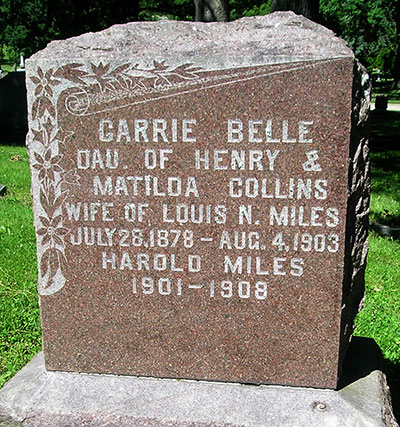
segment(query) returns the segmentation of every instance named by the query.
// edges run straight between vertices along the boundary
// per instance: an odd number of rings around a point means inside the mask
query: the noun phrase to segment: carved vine
[[[167,89],[183,81],[198,78],[196,72],[200,69],[189,64],[184,64],[177,67],[169,67],[163,62],[154,61],[151,68],[142,68],[137,64],[123,64],[112,68],[110,64],[90,64],[86,71],[83,64],[73,63],[67,64],[55,70],[51,68],[45,71],[38,67],[36,75],[29,77],[34,85],[34,98],[31,109],[31,139],[33,150],[32,168],[37,173],[36,178],[38,185],[38,201],[41,212],[37,214],[37,231],[39,250],[39,294],[49,295],[58,291],[65,285],[66,279],[64,275],[67,260],[65,254],[65,238],[70,231],[63,225],[63,207],[72,185],[79,185],[79,177],[76,170],[63,170],[62,163],[65,143],[74,133],[58,126],[57,104],[59,97],[64,91],[73,89],[73,93],[66,98],[66,107],[69,112],[80,115],[86,113],[90,104],[89,93],[111,93],[117,96],[124,94],[134,95]]]

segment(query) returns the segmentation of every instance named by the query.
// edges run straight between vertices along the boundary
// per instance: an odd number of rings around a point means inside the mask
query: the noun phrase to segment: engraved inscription
[[[205,127],[201,117],[175,111],[165,114],[136,109],[128,97],[149,96],[145,102],[165,97],[169,91],[189,85],[193,91],[205,89],[197,84],[230,84],[225,71],[206,78],[206,72],[187,64],[173,69],[155,61],[152,69],[123,65],[114,68],[103,64],[90,64],[90,71],[77,64],[66,65],[57,70],[38,71],[38,77],[32,78],[38,96],[32,108],[33,130],[31,137],[40,192],[34,195],[43,212],[37,217],[40,266],[39,292],[49,294],[59,291],[68,279],[65,275],[68,256],[83,247],[92,255],[94,269],[111,275],[121,272],[129,274],[134,298],[144,298],[157,295],[183,298],[196,292],[206,298],[236,298],[258,302],[266,301],[278,277],[288,277],[292,282],[307,276],[311,266],[307,255],[326,257],[343,249],[340,207],[331,201],[332,181],[326,171],[329,161],[322,149],[314,118],[306,116],[298,119],[280,114],[251,115],[238,112],[219,121],[218,130]],[[60,122],[56,110],[59,98],[64,101],[69,115],[90,120],[96,132],[88,145],[83,134],[64,131],[65,124]],[[113,108],[98,109],[115,99],[124,99],[121,110],[117,115]],[[247,79],[264,78],[269,74],[259,70]]]
[[[335,229],[340,224],[339,209],[329,203],[330,182],[323,173],[322,158],[314,147],[313,120],[255,120],[228,119],[222,128],[227,129],[220,147],[199,148],[197,129],[199,123],[193,118],[174,119],[120,118],[116,120],[108,117],[98,119],[98,149],[76,149],[76,170],[94,171],[87,179],[93,200],[65,201],[65,213],[71,228],[67,240],[70,245],[97,248],[102,252],[97,266],[109,274],[115,271],[135,273],[131,279],[132,293],[135,297],[145,298],[157,295],[183,298],[196,292],[206,298],[235,298],[258,301],[266,300],[269,286],[274,277],[290,277],[294,280],[306,274],[308,267],[307,254],[330,254],[337,253],[342,243]],[[225,202],[220,204],[207,203],[207,190],[195,172],[207,171],[223,178],[219,190]],[[291,143],[301,147],[301,170],[312,174],[281,177],[279,173],[287,168],[286,159]],[[228,279],[198,280],[207,268],[207,257],[202,249],[205,245],[218,262],[216,269]],[[138,166],[136,170],[123,162],[124,151],[134,143],[139,148],[135,154]],[[192,174],[180,170],[173,175],[168,171],[178,158],[185,161]],[[251,201],[266,201],[257,211]],[[180,143],[185,144],[185,159],[181,155]],[[201,226],[210,226],[207,234]],[[156,218],[158,227],[151,226]]]

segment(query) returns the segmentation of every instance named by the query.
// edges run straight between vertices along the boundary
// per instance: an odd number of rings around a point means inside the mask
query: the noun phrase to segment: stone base
[[[161,379],[107,375],[80,374],[45,371],[42,352],[37,356],[0,390],[0,426],[138,426],[250,426],[321,427],[338,426],[343,427],[396,426],[385,377],[379,370],[373,370],[374,359],[365,347],[365,339],[358,339],[351,347],[350,355],[347,359],[348,372],[344,377],[344,386],[338,391],[323,389],[300,388],[277,386],[258,386],[229,383],[214,383],[198,381]],[[367,361],[358,358],[364,353],[369,355]],[[357,373],[365,376],[355,380]]]

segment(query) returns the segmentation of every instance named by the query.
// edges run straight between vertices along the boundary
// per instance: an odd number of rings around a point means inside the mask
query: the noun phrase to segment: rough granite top
[[[115,59],[122,58],[142,62],[147,58],[152,60],[158,57],[163,58],[168,57],[170,64],[190,61],[194,64],[199,63],[218,68],[229,66],[256,65],[298,61],[319,60],[346,57],[353,57],[352,51],[343,40],[335,36],[333,32],[320,25],[292,12],[277,12],[270,15],[244,18],[228,23],[208,23],[169,21],[147,22],[137,22],[113,26],[101,32],[86,34],[65,40],[51,42],[45,49],[32,56],[29,60],[72,60]]]

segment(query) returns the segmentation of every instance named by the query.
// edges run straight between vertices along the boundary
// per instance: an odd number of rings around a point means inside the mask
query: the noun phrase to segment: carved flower
[[[66,172],[63,177],[63,183],[68,184],[75,185],[79,185],[80,176],[77,174],[77,170],[75,169],[74,169]]]
[[[105,65],[104,66],[101,62],[97,67],[95,64],[91,64],[91,67],[94,74],[94,76],[98,83],[100,87],[102,92],[104,92],[106,88],[107,83],[107,79],[106,74],[108,73],[110,66],[109,64]]]
[[[39,171],[39,181],[43,181],[46,177],[50,180],[55,181],[54,172],[62,173],[63,169],[58,165],[62,157],[61,155],[52,156],[50,148],[45,151],[44,158],[39,153],[35,152],[34,153],[35,158],[37,162],[33,167],[35,169]]]
[[[43,95],[43,94],[47,95],[51,97],[53,96],[53,91],[51,87],[60,84],[60,81],[53,78],[53,70],[49,69],[45,74],[39,66],[38,68],[38,77],[32,76],[31,79],[37,86],[35,92],[35,96]]]
[[[39,218],[43,226],[43,227],[36,231],[39,236],[43,236],[42,245],[45,246],[49,244],[53,247],[55,243],[56,244],[63,247],[63,242],[62,238],[67,234],[69,230],[63,227],[62,226],[62,216],[58,215],[50,220],[44,216],[40,216]]]
[[[32,128],[33,138],[36,141],[47,147],[52,141],[51,135],[53,131],[54,127],[54,126],[52,122],[49,117],[46,122],[39,123],[38,129]]]

